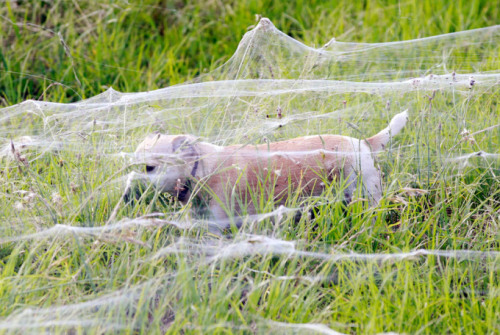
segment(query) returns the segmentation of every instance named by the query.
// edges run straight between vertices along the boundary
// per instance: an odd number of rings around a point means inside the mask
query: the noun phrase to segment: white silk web
[[[29,331],[84,328],[105,331],[144,327],[135,323],[136,304],[150,308],[159,304],[158,295],[176,301],[177,293],[188,294],[178,285],[186,273],[202,280],[209,278],[216,264],[244,260],[240,266],[250,278],[253,264],[250,259],[275,256],[312,262],[317,272],[303,277],[299,271],[267,280],[306,280],[305,291],[312,290],[319,282],[330,281],[333,264],[348,262],[351,270],[369,276],[375,266],[381,272],[405,262],[425,274],[425,259],[435,257],[451,262],[471,262],[473,267],[498,270],[499,253],[495,243],[500,217],[492,215],[488,225],[480,228],[493,247],[485,251],[472,250],[472,245],[435,245],[434,249],[396,250],[392,253],[358,253],[348,249],[350,238],[340,239],[336,245],[294,242],[283,222],[290,226],[297,211],[308,208],[307,201],[300,206],[276,208],[266,204],[260,214],[243,218],[245,233],[230,242],[203,234],[207,222],[193,219],[187,210],[190,205],[181,208],[156,193],[141,206],[128,206],[121,197],[133,178],[141,178],[142,171],[133,155],[136,146],[150,133],[195,135],[204,141],[220,145],[250,145],[310,135],[339,134],[360,138],[370,137],[385,127],[393,115],[407,109],[410,116],[407,126],[378,157],[384,176],[384,193],[388,201],[402,206],[442,185],[444,199],[466,183],[498,185],[500,154],[500,116],[498,109],[500,74],[500,26],[479,29],[407,41],[384,43],[349,43],[332,40],[319,49],[309,47],[279,31],[268,19],[262,19],[254,29],[245,34],[233,56],[221,67],[190,82],[150,92],[123,93],[110,89],[90,99],[66,104],[31,100],[0,110],[0,181],[4,185],[0,197],[3,209],[0,230],[0,246],[34,242],[39,247],[56,244],[67,245],[96,244],[96,250],[104,250],[107,244],[126,243],[154,251],[133,264],[135,268],[180,257],[187,267],[168,270],[164,277],[131,285],[85,302],[42,309],[19,309],[0,321],[0,331]],[[256,328],[266,331],[274,327],[323,333],[337,333],[324,325],[311,323],[291,325],[255,318]],[[187,306],[171,303],[167,315],[151,315],[149,319],[160,318],[166,328]],[[172,235],[167,246],[158,246],[154,237],[140,237],[168,226]],[[478,202],[488,208],[499,208],[497,189]],[[243,330],[254,329],[246,325],[214,323],[213,329],[190,327],[198,331],[208,331],[221,327]],[[331,206],[332,199],[311,199],[315,205]],[[89,262],[99,255],[91,249],[84,258]],[[160,287],[175,287],[179,291],[164,292]],[[349,325],[332,325],[349,333]],[[470,221],[484,210],[471,211]],[[248,287],[238,286],[235,290],[242,294]],[[371,228],[357,227],[361,235]],[[402,232],[412,229],[400,222]],[[458,277],[468,270],[460,268]],[[248,282],[249,290],[258,289]]]

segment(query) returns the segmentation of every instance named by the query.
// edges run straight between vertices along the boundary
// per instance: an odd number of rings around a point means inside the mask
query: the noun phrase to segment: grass
[[[0,117],[0,144],[10,150],[10,140],[26,134],[46,140],[33,150],[22,150],[16,159],[0,158],[0,333],[47,331],[57,333],[260,333],[321,332],[328,328],[345,333],[500,333],[499,250],[499,201],[498,158],[474,158],[463,168],[446,160],[480,150],[498,154],[500,128],[476,134],[473,141],[463,140],[463,127],[475,132],[498,123],[498,84],[485,91],[477,87],[465,95],[449,90],[439,91],[430,102],[427,92],[390,92],[386,94],[284,94],[279,97],[251,97],[235,101],[223,98],[151,103],[142,109],[72,110],[73,114],[48,107],[49,120],[24,105],[19,116],[5,109]],[[184,82],[220,66],[233,54],[243,34],[255,24],[256,13],[270,18],[279,29],[308,45],[321,46],[334,36],[341,41],[380,42],[417,38],[494,25],[498,21],[500,5],[495,1],[441,2],[412,0],[403,2],[366,1],[294,2],[237,1],[230,3],[193,1],[188,3],[170,1],[114,2],[5,2],[0,9],[0,107],[9,106],[29,99],[70,103],[99,94],[109,87],[126,92],[143,92]],[[195,133],[220,143],[256,142],[264,135],[272,140],[331,132],[356,136],[373,133],[384,127],[389,116],[409,105],[411,122],[380,160],[385,176],[386,196],[374,210],[361,200],[345,206],[337,196],[340,186],[332,183],[321,197],[304,199],[292,195],[286,206],[314,208],[314,217],[304,215],[295,223],[295,213],[284,213],[280,220],[261,219],[224,238],[207,234],[203,225],[183,230],[174,226],[194,222],[187,214],[177,215],[183,206],[151,189],[133,205],[117,207],[116,220],[124,229],[105,228],[122,194],[125,175],[132,170],[116,153],[129,152],[151,131]],[[458,51],[455,66],[473,71],[498,71],[498,45],[479,50]],[[390,74],[404,78],[419,71],[433,55],[434,45],[412,63],[387,58]],[[345,79],[375,78],[385,66],[357,67],[355,61],[345,69],[329,66],[329,71]],[[251,194],[264,214],[276,209],[264,185]],[[417,249],[466,252],[460,257],[410,254]],[[304,110],[322,115],[338,110],[320,122],[299,118]],[[352,252],[376,259],[335,258]],[[295,77],[294,68],[279,69],[284,77]],[[276,103],[285,111],[284,121],[276,117]],[[141,221],[137,219],[158,212],[167,215]],[[424,190],[425,195],[413,196],[410,188]],[[281,129],[271,127],[273,121],[285,123]],[[16,238],[33,233],[36,239]],[[399,259],[397,253],[411,253]]]

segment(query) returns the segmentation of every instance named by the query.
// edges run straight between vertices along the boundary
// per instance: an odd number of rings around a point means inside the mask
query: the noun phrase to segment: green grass
[[[131,206],[119,203],[126,174],[132,170],[116,153],[129,152],[151,131],[193,133],[221,143],[255,142],[261,140],[260,129],[276,120],[276,97],[255,97],[237,101],[229,99],[194,99],[186,103],[175,101],[147,105],[145,111],[117,109],[51,119],[45,123],[38,113],[11,115],[6,109],[0,117],[1,146],[25,134],[43,135],[49,142],[36,149],[21,152],[29,160],[0,158],[0,332],[111,333],[261,333],[320,332],[322,324],[338,332],[370,334],[384,332],[438,334],[500,333],[500,267],[499,248],[500,195],[498,159],[471,159],[471,165],[461,168],[445,159],[481,150],[498,154],[500,128],[474,135],[475,142],[461,141],[463,128],[477,131],[498,123],[498,84],[486,91],[476,88],[465,95],[445,90],[436,94],[430,111],[428,92],[375,94],[288,94],[278,101],[288,117],[299,117],[304,110],[320,115],[339,109],[339,114],[317,122],[297,119],[278,129],[270,128],[264,135],[272,140],[331,132],[360,136],[346,121],[357,124],[362,134],[371,134],[385,126],[390,115],[410,105],[410,123],[380,160],[385,176],[386,196],[374,210],[361,200],[346,206],[337,197],[342,186],[332,183],[320,198],[301,199],[292,191],[286,207],[314,209],[314,217],[304,216],[296,223],[293,213],[283,214],[281,220],[264,219],[222,238],[205,232],[203,224],[183,231],[171,223],[194,223],[182,209],[180,204],[151,190]],[[6,107],[29,99],[70,103],[99,94],[110,87],[123,92],[144,92],[184,82],[220,66],[233,54],[243,34],[256,24],[256,14],[269,17],[280,30],[310,46],[321,46],[334,36],[340,41],[379,42],[411,39],[494,25],[499,22],[499,1],[378,1],[292,2],[236,1],[232,3],[213,1],[78,2],[57,0],[53,2],[3,2],[0,9],[0,106]],[[463,50],[455,66],[476,71],[499,71],[498,45],[482,50]],[[436,255],[366,260],[334,257],[352,252],[369,255],[396,254],[420,249],[483,252],[480,257],[441,257]],[[263,214],[276,208],[264,185],[251,194]],[[116,223],[125,227],[131,217],[132,227],[99,231],[68,230],[60,225],[97,229],[105,226],[116,207]],[[409,65],[391,58],[392,71],[416,71],[425,66],[423,55]],[[351,63],[352,74],[331,66],[341,76],[369,76],[384,67],[358,68]],[[154,213],[167,213],[140,226],[135,218]],[[57,145],[62,141],[63,149],[41,153],[48,144]],[[422,196],[409,195],[406,187],[426,190]],[[36,235],[49,229],[61,229],[49,236]],[[295,76],[293,69],[283,69],[282,76]],[[63,130],[74,132],[72,137],[59,137]],[[35,233],[34,239],[15,238]]]
[[[138,3],[89,1],[76,4],[70,1],[55,1],[56,4],[6,1],[2,7],[2,23],[0,65],[0,96],[6,106],[29,99],[44,99],[48,101],[74,101],[101,93],[107,86],[125,92],[146,91],[182,82],[225,62],[234,51],[241,37],[248,29],[256,24],[255,15],[260,14],[270,18],[279,29],[309,45],[320,47],[333,37],[340,41],[367,42],[380,42],[411,39],[489,26],[497,24],[500,10],[497,1],[422,2],[414,1],[399,2],[369,1],[306,1],[289,2],[261,1],[223,3],[216,1],[186,3],[173,1],[142,1]],[[67,53],[58,35],[59,32],[68,48]]]

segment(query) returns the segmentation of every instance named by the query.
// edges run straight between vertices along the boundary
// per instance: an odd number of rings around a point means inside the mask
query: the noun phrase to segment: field
[[[490,1],[228,1],[53,1],[4,1],[0,5],[0,334],[17,333],[274,333],[345,334],[409,333],[500,334],[500,115],[498,108],[500,85],[500,1]],[[365,138],[384,128],[393,115],[407,109],[410,116],[408,125],[377,158],[384,175],[384,197],[378,206],[370,207],[361,188],[349,204],[342,200],[344,184],[326,181],[326,191],[319,197],[299,197],[292,188],[284,208],[273,202],[272,172],[250,194],[260,213],[251,217],[242,212],[243,227],[214,235],[213,222],[192,216],[193,202],[185,205],[145,184],[142,196],[130,204],[123,201],[124,192],[145,169],[134,161],[134,149],[149,133],[192,134],[212,143],[249,145],[307,135],[336,134]],[[233,202],[246,202],[233,193]]]

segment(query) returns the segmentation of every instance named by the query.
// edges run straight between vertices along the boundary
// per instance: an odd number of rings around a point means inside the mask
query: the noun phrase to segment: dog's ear
[[[172,151],[174,152],[178,151],[182,151],[188,148],[193,144],[193,140],[195,139],[190,136],[186,135],[180,135],[176,137],[175,137],[173,141],[172,142]]]
[[[187,158],[191,158],[196,156],[196,151],[193,145],[195,144],[196,140],[196,138],[192,136],[188,135],[178,135],[172,142],[172,149],[173,153],[178,152],[182,157]]]

